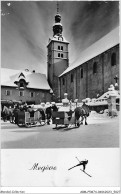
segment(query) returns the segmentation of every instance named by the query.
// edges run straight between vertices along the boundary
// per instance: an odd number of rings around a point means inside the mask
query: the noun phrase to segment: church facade
[[[119,28],[114,29],[108,34],[89,47],[84,51],[83,51],[75,62],[69,66],[68,43],[62,35],[63,28],[61,22],[61,17],[58,13],[55,17],[55,23],[53,27],[53,38],[51,38],[47,47],[48,51],[48,61],[47,65],[48,73],[48,80],[49,84],[52,89],[54,94],[60,101],[64,98],[64,93],[68,93],[68,99],[73,100],[77,99],[80,101],[86,98],[95,98],[107,92],[111,84],[115,84],[115,76],[119,78]]]
[[[115,77],[119,77],[119,30],[120,29],[116,28],[104,37],[84,51],[80,56],[78,60],[73,65],[68,68],[59,76],[60,84],[60,98],[63,98],[64,92],[68,93],[68,98],[73,100],[77,98],[80,102],[82,99],[89,98],[97,98],[97,96],[100,96],[106,92],[107,92],[111,84],[115,85]]]

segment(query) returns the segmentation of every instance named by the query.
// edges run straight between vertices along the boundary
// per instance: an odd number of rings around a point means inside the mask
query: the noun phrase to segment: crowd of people
[[[52,116],[52,111],[58,111],[58,109],[55,103],[55,102],[50,103],[48,102],[47,104],[43,103],[37,107],[35,106],[37,105],[27,105],[26,103],[22,105],[17,104],[13,107],[9,106],[10,107],[4,106],[3,105],[3,109],[1,111],[1,116],[4,122],[8,120],[12,123],[18,124],[18,113],[21,112],[29,112],[31,117],[35,116],[34,115],[34,112],[38,111],[40,112],[42,121],[43,121],[47,120],[47,124],[50,124],[50,120]]]
[[[34,119],[34,113],[38,111],[40,111],[39,112],[41,116],[41,120],[49,125],[52,118],[52,112],[57,112],[58,110],[58,108],[55,102],[49,102],[45,103],[41,103],[40,105],[27,105],[26,103],[24,104],[19,105],[19,104],[14,105],[14,107],[9,106],[9,108],[6,106],[3,107],[1,114],[2,118],[4,122],[8,120],[12,123],[18,124],[20,120],[19,113],[22,112],[27,112],[31,113],[29,114],[31,118],[33,117]],[[83,105],[81,107],[76,105],[75,109],[72,112],[72,102],[69,103],[70,111],[68,113],[68,119],[72,120],[71,119],[72,117],[72,113],[75,112],[75,122],[77,125],[78,127],[80,124],[80,116],[81,118],[81,124],[83,124],[83,120],[85,119],[85,125],[87,125],[87,118],[89,115],[90,111],[88,105],[86,105],[85,101],[81,101],[83,102]]]

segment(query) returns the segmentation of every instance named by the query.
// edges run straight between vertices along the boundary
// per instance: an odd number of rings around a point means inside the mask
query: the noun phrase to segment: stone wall
[[[58,76],[61,74],[67,69],[68,65],[68,43],[66,42],[55,41],[51,41],[48,46],[48,63],[47,68],[48,74],[47,72],[48,76],[48,80],[49,84],[53,91],[53,93],[55,97],[55,101],[59,99],[60,97],[59,87]],[[60,58],[58,55],[58,54],[60,54]],[[63,48],[61,51],[61,47]],[[60,49],[57,48],[60,47]],[[61,56],[62,53],[63,56]]]
[[[72,99],[73,100],[77,98],[80,101],[85,98],[96,98],[97,94],[101,95],[107,91],[110,85],[111,84],[115,85],[115,81],[114,78],[117,74],[119,78],[119,45],[116,45],[116,46],[93,58],[81,65],[64,75],[60,78],[61,87],[60,91],[61,97],[62,100],[63,96],[63,95],[66,91],[68,94],[68,99]],[[116,59],[112,60],[112,56],[114,52]],[[83,76],[81,76],[81,69],[83,69]],[[73,76],[73,82],[71,79],[72,74]],[[65,84],[63,84],[63,79],[65,80]],[[112,61],[114,61],[114,64],[112,64]]]

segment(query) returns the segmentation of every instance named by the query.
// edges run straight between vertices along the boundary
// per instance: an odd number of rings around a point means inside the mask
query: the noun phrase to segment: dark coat
[[[47,119],[50,119],[52,115],[52,112],[51,107],[47,107],[45,113],[46,111],[47,116]]]
[[[51,107],[54,112],[57,112],[58,110],[57,106],[55,105],[54,105]]]
[[[86,116],[89,116],[90,110],[88,105],[84,104],[83,103],[82,107],[85,111]]]

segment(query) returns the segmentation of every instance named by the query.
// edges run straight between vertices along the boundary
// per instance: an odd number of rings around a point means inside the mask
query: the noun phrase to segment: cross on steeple
[[[61,20],[61,15],[59,13],[59,3],[57,0],[57,14],[55,16],[55,24],[53,26],[53,36],[55,36],[55,35],[59,37],[62,37],[63,25],[62,27]]]
[[[114,78],[117,84],[118,79],[119,79],[117,75],[114,77]]]

